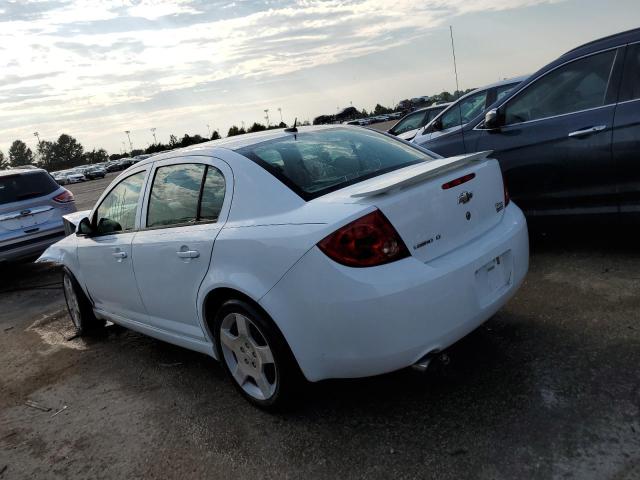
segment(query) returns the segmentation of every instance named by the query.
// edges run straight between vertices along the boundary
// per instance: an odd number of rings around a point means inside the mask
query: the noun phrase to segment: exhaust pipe
[[[438,351],[431,351],[419,359],[416,363],[411,366],[411,368],[419,372],[426,372],[429,366],[433,360],[437,358],[443,365],[448,365],[450,362],[450,357],[445,353],[441,353]]]

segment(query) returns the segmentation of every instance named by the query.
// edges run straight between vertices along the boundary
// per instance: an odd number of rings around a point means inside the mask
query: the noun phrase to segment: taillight
[[[53,198],[54,201],[60,203],[66,203],[73,202],[74,198],[73,194],[69,191],[65,189],[64,190],[64,191],[58,195]]]
[[[395,229],[384,215],[378,209],[342,227],[319,242],[318,247],[328,256],[335,261],[344,265],[352,267],[370,267],[385,264],[410,256],[409,251]]]
[[[506,180],[503,173],[502,177],[503,181],[504,197],[504,206],[506,207],[510,202],[510,197],[507,185]]]

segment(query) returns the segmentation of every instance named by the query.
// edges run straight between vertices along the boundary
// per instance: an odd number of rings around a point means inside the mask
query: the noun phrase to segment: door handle
[[[600,125],[598,126],[590,127],[585,129],[574,131],[569,133],[568,136],[570,138],[579,137],[588,135],[596,133],[602,131],[606,128],[606,125]]]
[[[176,252],[177,256],[181,258],[198,258],[200,254],[197,250],[181,250]]]
[[[113,251],[112,256],[119,259],[123,259],[127,257],[127,253],[123,251],[117,251],[119,252],[114,252]]]

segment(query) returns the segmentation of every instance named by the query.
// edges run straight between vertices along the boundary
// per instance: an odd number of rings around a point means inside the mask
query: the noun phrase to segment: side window
[[[393,133],[397,135],[405,132],[419,128],[424,125],[422,121],[425,116],[425,112],[424,111],[410,114],[400,121],[393,129]]]
[[[579,111],[604,105],[607,88],[616,51],[612,50],[580,59],[560,67],[552,71],[528,87],[507,104],[505,110],[505,124],[509,125]]]
[[[224,177],[220,171],[214,167],[208,166],[203,187],[200,209],[198,220],[214,222],[218,220],[224,200],[226,187]]]
[[[621,92],[620,101],[624,101],[640,99],[640,44],[635,44],[627,47],[622,88]]]
[[[507,85],[503,85],[496,88],[496,98],[495,102],[500,100],[517,86],[517,84],[509,84]]]
[[[135,219],[137,207],[146,172],[142,171],[124,179],[111,190],[104,199],[96,211],[96,226],[97,232],[103,234],[133,230],[135,227]]]
[[[442,126],[444,130],[465,124],[480,113],[484,108],[487,95],[487,91],[485,90],[468,97],[453,105],[442,117]]]
[[[153,227],[183,224],[196,221],[198,213],[198,204],[203,177],[205,170],[205,164],[177,164],[168,166],[159,167],[156,171],[150,193],[147,217],[147,227]]]

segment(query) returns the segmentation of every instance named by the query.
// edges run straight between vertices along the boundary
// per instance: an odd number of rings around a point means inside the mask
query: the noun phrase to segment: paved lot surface
[[[0,479],[42,478],[69,479],[102,478],[322,478],[640,479],[640,241],[623,228],[599,227],[539,228],[532,234],[531,272],[518,295],[495,317],[451,349],[449,365],[437,363],[424,376],[410,370],[358,381],[332,381],[310,386],[297,411],[284,415],[268,415],[244,403],[224,377],[222,368],[213,360],[112,325],[103,339],[73,339],[56,268],[28,263],[5,269],[0,276]],[[82,208],[89,208],[107,181],[95,181],[71,187]],[[29,400],[51,410],[43,411],[24,404]]]

